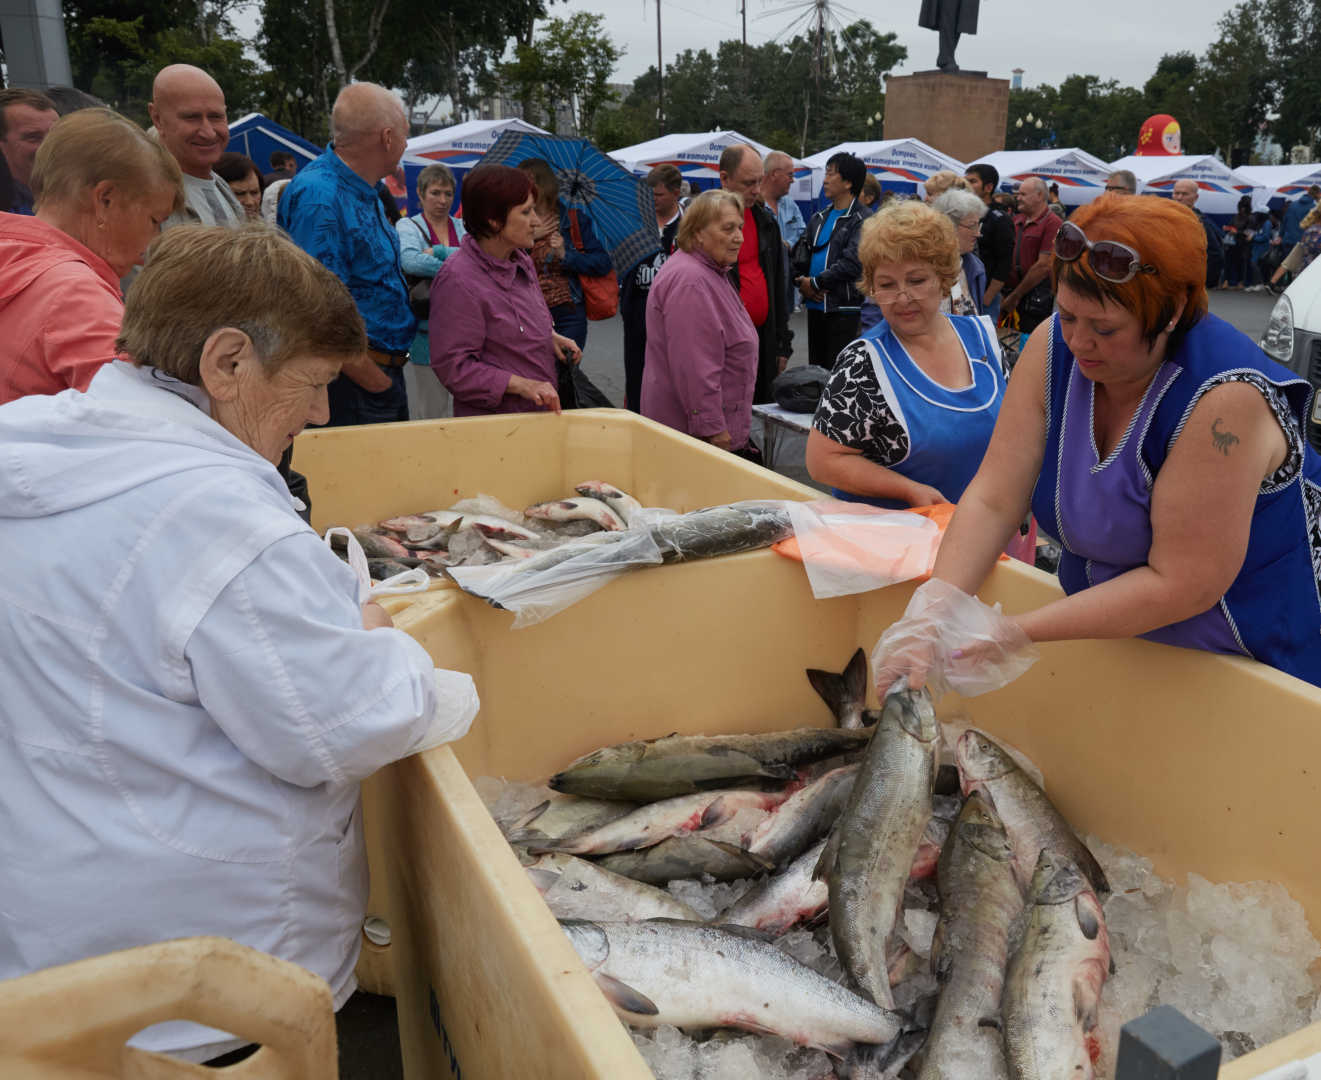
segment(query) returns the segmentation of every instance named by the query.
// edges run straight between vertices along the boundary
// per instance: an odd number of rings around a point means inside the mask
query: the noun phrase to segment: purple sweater
[[[707,439],[727,429],[733,450],[742,448],[748,441],[758,358],[757,332],[735,288],[726,275],[704,251],[676,252],[666,262],[651,285],[646,310],[647,342],[641,393],[641,414],[689,434]]]
[[[506,392],[511,374],[557,384],[556,361],[552,342],[553,322],[539,285],[534,264],[527,252],[517,250],[511,259],[498,260],[486,254],[470,234],[464,237],[457,253],[448,258],[434,278],[428,330],[431,366],[453,397],[455,417],[544,410],[531,401]]]

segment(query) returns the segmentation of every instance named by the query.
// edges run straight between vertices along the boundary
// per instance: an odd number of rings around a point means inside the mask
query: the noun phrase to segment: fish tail
[[[826,703],[835,717],[839,728],[860,728],[867,687],[867,663],[864,651],[860,647],[853,655],[842,673],[836,673],[818,669],[807,669],[806,674],[811,685]]]

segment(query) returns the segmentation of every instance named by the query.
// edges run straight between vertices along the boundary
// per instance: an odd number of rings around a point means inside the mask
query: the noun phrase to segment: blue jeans
[[[993,323],[998,325],[1002,304],[1003,293],[997,293],[986,310],[986,314],[989,315]]]
[[[585,348],[587,333],[587,320],[584,305],[571,302],[554,306],[550,309],[555,332],[571,339],[581,348]]]
[[[402,367],[382,368],[390,377],[393,384],[390,389],[374,393],[365,390],[347,376],[341,375],[332,382],[328,389],[330,416],[327,426],[343,426],[408,420],[407,398]]]

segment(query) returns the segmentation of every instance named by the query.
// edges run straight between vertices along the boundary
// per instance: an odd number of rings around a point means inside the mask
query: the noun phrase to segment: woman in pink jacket
[[[31,394],[54,394],[69,388],[84,390],[97,370],[115,357],[114,343],[124,314],[119,280],[141,261],[144,249],[159,232],[161,222],[184,203],[181,168],[167,150],[126,119],[108,109],[84,109],[56,121],[37,152],[32,177],[36,217],[0,214],[0,404]]]
[[[756,330],[727,272],[737,261],[742,242],[743,206],[738,196],[724,190],[704,192],[687,207],[678,230],[677,250],[666,262],[652,284],[646,310],[647,342],[641,396],[641,414],[727,450],[740,451],[748,445],[758,354]]]

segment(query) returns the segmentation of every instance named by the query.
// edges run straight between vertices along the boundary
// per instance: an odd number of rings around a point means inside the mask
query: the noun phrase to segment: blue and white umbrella
[[[602,243],[611,254],[615,269],[621,278],[643,260],[655,254],[660,248],[652,191],[641,178],[633,175],[586,139],[508,130],[498,138],[481,160],[481,164],[502,164],[514,166],[529,158],[543,158],[555,170],[560,184],[560,194],[567,202],[587,209]]]

